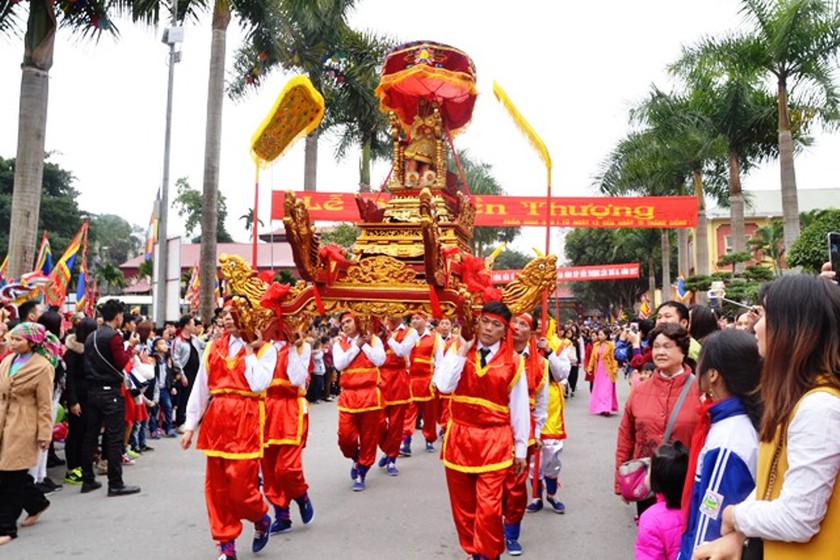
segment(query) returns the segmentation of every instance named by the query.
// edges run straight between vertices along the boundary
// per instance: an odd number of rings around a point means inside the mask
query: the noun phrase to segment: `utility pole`
[[[176,50],[176,45],[183,41],[183,27],[178,25],[178,1],[174,0],[172,5],[171,26],[165,29],[162,42],[169,46],[168,80],[164,151],[163,170],[158,215],[157,289],[155,294],[154,317],[156,323],[160,328],[166,319],[168,255],[167,244],[168,197],[171,141],[172,115],[175,64],[180,61],[181,53]]]

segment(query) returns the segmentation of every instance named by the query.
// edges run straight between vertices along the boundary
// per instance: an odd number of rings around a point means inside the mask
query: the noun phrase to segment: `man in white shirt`
[[[504,483],[508,470],[512,465],[517,476],[525,470],[530,423],[527,382],[522,358],[513,350],[509,328],[511,313],[502,302],[490,302],[482,308],[476,340],[460,340],[457,348],[451,350],[435,373],[433,381],[436,388],[443,393],[450,393],[450,425],[443,454],[452,511],[461,546],[473,559],[498,558],[505,549],[502,521],[502,500]]]
[[[260,424],[263,393],[271,382],[276,363],[276,350],[259,336],[252,342],[245,342],[230,310],[226,308],[223,317],[225,333],[206,348],[189,398],[181,445],[184,450],[191,446],[194,430],[201,424],[196,445],[207,457],[205,496],[212,538],[219,543],[221,558],[236,559],[235,540],[242,532],[242,518],[255,523],[255,534],[252,546],[254,553],[262,550],[268,542],[270,523],[267,506],[257,485],[263,448]]]
[[[418,416],[422,416],[422,431],[425,441],[425,451],[435,452],[434,443],[438,437],[437,430],[438,403],[432,385],[432,377],[437,366],[444,360],[444,344],[439,334],[427,326],[427,318],[423,313],[417,312],[411,316],[411,327],[417,334],[417,339],[409,357],[409,384],[411,399],[405,418],[403,434],[403,442],[399,454],[410,457],[412,436],[415,430]]]

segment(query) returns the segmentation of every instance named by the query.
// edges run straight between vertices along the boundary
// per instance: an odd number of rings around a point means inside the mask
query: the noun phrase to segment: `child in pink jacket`
[[[680,551],[680,542],[685,523],[681,511],[681,496],[688,465],[688,450],[681,442],[677,441],[671,444],[664,444],[658,448],[651,462],[650,475],[650,485],[657,498],[657,503],[645,511],[640,517],[638,534],[635,549],[635,560],[674,560]]]

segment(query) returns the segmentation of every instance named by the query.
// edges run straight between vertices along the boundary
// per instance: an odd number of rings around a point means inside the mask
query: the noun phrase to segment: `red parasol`
[[[462,51],[446,45],[429,41],[417,41],[394,47],[386,57],[380,83],[375,92],[380,100],[380,109],[385,112],[393,111],[408,130],[418,111],[419,99],[436,102],[447,130],[453,134],[470,121],[477,94],[475,87],[476,73],[472,60]]]

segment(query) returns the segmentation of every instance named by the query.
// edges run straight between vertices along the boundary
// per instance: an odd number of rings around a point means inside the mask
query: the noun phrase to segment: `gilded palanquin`
[[[237,294],[237,285],[247,286],[253,294],[243,312],[258,315],[257,328],[267,327],[275,316],[289,335],[316,316],[352,310],[366,323],[420,311],[432,316],[458,317],[466,336],[472,334],[475,314],[487,300],[501,298],[515,312],[532,309],[544,291],[555,286],[556,257],[550,255],[537,257],[501,292],[491,285],[489,271],[493,264],[472,256],[470,246],[476,209],[462,175],[450,171],[447,164],[452,137],[469,122],[476,96],[474,64],[465,53],[448,46],[430,42],[415,42],[395,48],[387,56],[377,93],[383,111],[389,115],[393,142],[393,166],[386,186],[392,195],[384,206],[357,196],[360,233],[351,251],[332,245],[322,245],[304,202],[289,191],[285,196],[285,228],[301,281],[288,289],[274,291],[267,296],[251,287],[262,282],[238,257],[223,256],[221,273]]]

